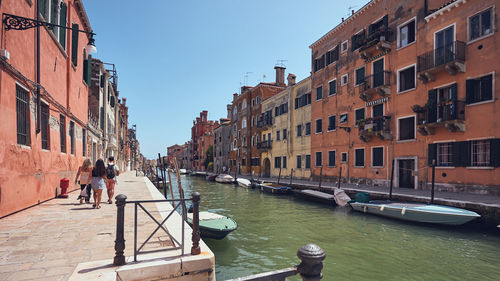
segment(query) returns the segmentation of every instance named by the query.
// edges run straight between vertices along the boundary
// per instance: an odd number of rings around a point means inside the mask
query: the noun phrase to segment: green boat
[[[199,213],[199,224],[200,234],[202,238],[221,239],[225,238],[228,234],[237,229],[237,223],[232,219],[225,216],[214,213],[204,211]],[[188,224],[192,227],[192,213],[187,213],[187,220]]]

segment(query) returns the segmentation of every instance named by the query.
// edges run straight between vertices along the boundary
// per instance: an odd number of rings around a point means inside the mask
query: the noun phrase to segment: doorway
[[[398,171],[399,187],[402,188],[409,188],[414,189],[415,187],[415,175],[414,177],[415,169],[415,160],[413,159],[401,159],[399,160],[398,161]]]
[[[269,158],[265,158],[264,161],[264,170],[263,177],[268,177],[266,178],[270,177],[271,172],[270,169],[271,171],[271,166]]]

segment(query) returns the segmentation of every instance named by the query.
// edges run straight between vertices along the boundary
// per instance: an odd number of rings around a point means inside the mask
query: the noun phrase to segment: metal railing
[[[272,141],[270,140],[266,140],[268,141],[262,141],[257,143],[257,148],[260,149],[271,149],[272,147]]]
[[[362,44],[359,50],[363,51],[375,45],[381,41],[388,41],[388,42],[392,41],[390,37],[391,34],[389,29],[387,27],[383,27],[371,33],[364,39]]]
[[[307,244],[297,250],[297,257],[302,261],[299,265],[292,267],[258,274],[227,280],[225,281],[285,281],[287,277],[290,277],[299,274],[304,281],[319,281],[323,276],[321,272],[323,268],[323,263],[321,262],[325,259],[326,255],[320,247],[314,244]]]
[[[417,124],[420,125],[429,124],[440,123],[448,121],[461,120],[461,121],[465,120],[465,101],[458,100],[454,100],[446,103],[439,104],[433,108],[426,107],[421,111],[417,113]]]
[[[382,132],[386,131],[386,132],[390,131],[390,124],[391,116],[379,116],[381,117],[370,118],[363,120],[358,123],[359,128],[359,132]]]
[[[465,54],[466,44],[460,41],[454,41],[442,47],[437,48],[431,51],[425,53],[417,57],[417,72],[421,72],[429,70],[446,64],[453,61],[464,62],[466,58]]]
[[[391,72],[389,71],[384,71],[376,73],[375,73],[364,78],[364,83],[361,90],[365,91],[376,88],[382,86],[389,86],[391,82]]]
[[[160,252],[164,251],[181,250],[181,255],[184,255],[185,233],[185,224],[186,214],[183,214],[181,229],[181,242],[174,238],[164,226],[165,223],[179,207],[189,201],[192,201],[193,205],[192,234],[192,243],[191,254],[196,255],[200,254],[199,239],[200,241],[199,224],[199,212],[200,194],[197,192],[192,193],[192,198],[182,199],[147,200],[139,200],[127,201],[127,196],[122,194],[116,195],[117,215],[117,227],[115,245],[115,255],[113,264],[117,266],[126,264],[124,253],[125,246],[124,231],[124,213],[126,204],[134,204],[134,261],[137,261],[137,254],[143,254]],[[157,226],[155,229],[141,245],[138,249],[138,242],[137,234],[138,226],[137,220],[138,208],[140,208],[155,222]],[[143,248],[147,243],[160,228],[168,235],[174,246],[169,248],[145,251]],[[159,202],[176,202],[175,206],[164,219],[160,222],[155,218],[151,214],[143,205],[149,203],[157,203]]]

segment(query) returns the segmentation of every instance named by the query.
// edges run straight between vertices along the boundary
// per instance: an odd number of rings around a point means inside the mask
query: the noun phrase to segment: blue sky
[[[307,77],[311,70],[309,45],[340,23],[342,18],[351,14],[349,7],[357,11],[369,0],[332,1],[324,0],[301,1],[295,0],[177,0],[136,1],[126,0],[84,0],[84,4],[94,32],[98,51],[95,57],[116,65],[118,73],[118,87],[121,97],[126,97],[129,108],[129,127],[136,123],[142,153],[149,158],[157,158],[157,153],[166,154],[166,147],[175,144],[182,144],[189,139],[192,123],[202,110],[208,110],[210,120],[216,120],[227,115],[225,105],[231,102],[233,93],[238,92],[241,84],[255,85],[263,80],[263,74],[267,76],[264,81],[271,82],[275,79],[274,67],[278,60],[285,60],[287,74],[294,73],[299,81]]]

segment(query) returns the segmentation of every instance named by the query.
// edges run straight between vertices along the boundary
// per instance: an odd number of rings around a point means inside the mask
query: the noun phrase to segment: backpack
[[[113,164],[108,164],[107,169],[106,167],[107,178],[110,179],[114,179],[115,177],[115,169]]]

